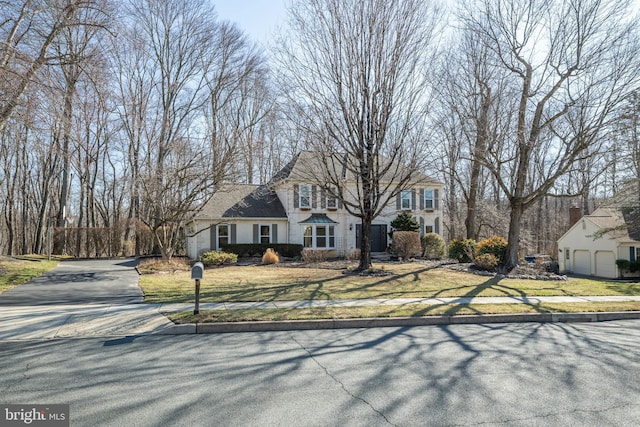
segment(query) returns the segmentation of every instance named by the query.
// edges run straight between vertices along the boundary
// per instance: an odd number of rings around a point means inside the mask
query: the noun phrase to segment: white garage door
[[[608,278],[616,278],[615,257],[613,251],[599,251],[595,253],[596,271],[596,276]]]
[[[591,273],[590,256],[590,252],[585,250],[575,250],[574,253],[574,260],[573,264],[574,268],[574,273],[579,274],[586,275],[590,275]]]

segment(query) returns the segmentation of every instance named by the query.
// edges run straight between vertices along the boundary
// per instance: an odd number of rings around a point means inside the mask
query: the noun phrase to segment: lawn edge
[[[563,323],[586,322],[599,322],[621,320],[640,319],[640,311],[624,311],[620,312],[592,312],[570,313],[537,313],[515,314],[463,315],[450,315],[415,317],[376,318],[332,319],[308,320],[270,321],[240,322],[225,322],[190,324],[189,331],[194,330],[196,334],[232,333],[237,332],[254,332],[308,330],[360,328],[402,327],[466,324],[517,323]]]

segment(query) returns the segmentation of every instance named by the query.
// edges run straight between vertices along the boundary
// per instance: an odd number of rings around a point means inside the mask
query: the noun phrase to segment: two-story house
[[[316,152],[302,151],[265,185],[233,184],[221,187],[197,214],[186,224],[187,238],[187,255],[193,260],[206,251],[221,249],[226,243],[290,243],[301,244],[307,248],[332,250],[339,257],[360,246],[360,219],[348,213],[340,199],[327,190],[331,184],[321,184],[317,174],[312,173],[320,155]],[[388,233],[391,229],[390,223],[401,211],[410,211],[419,222],[422,233],[433,232],[441,234],[442,212],[440,200],[443,184],[422,174],[414,174],[416,179],[385,206],[372,225],[372,252],[384,252],[388,245]],[[349,201],[357,197],[356,182],[344,167],[338,173],[343,196]]]

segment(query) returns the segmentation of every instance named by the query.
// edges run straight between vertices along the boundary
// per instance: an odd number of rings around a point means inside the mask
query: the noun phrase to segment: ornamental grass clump
[[[265,252],[262,257],[262,264],[267,265],[274,264],[278,264],[280,261],[278,253],[273,249],[272,248],[268,248]]]

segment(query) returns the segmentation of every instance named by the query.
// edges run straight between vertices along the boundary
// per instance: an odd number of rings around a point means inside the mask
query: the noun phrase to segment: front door
[[[371,252],[382,252],[386,251],[387,247],[387,224],[373,224],[371,227]],[[361,249],[361,242],[362,228],[361,224],[356,224],[356,247]]]

